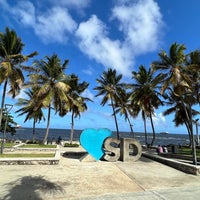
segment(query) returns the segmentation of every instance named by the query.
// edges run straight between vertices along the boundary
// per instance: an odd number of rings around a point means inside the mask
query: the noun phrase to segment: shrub
[[[79,147],[79,144],[75,143],[66,143],[65,142],[64,147]]]
[[[39,141],[26,141],[26,144],[39,144]]]

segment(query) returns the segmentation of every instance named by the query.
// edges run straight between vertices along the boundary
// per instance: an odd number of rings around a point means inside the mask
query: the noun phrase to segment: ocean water
[[[189,139],[187,134],[172,134],[168,133],[170,134],[156,134],[156,139],[154,145],[167,145],[171,144],[178,145],[184,145],[189,144]],[[26,140],[31,140],[32,138],[32,128],[18,128],[20,129],[16,129],[16,134],[12,136],[10,133],[7,133],[6,136],[7,139],[15,140],[18,139],[23,141]],[[62,139],[67,141],[70,137],[70,130],[68,129],[50,129],[49,132],[48,141],[57,140],[57,139],[60,135]],[[35,139],[38,140],[42,141],[44,137],[46,129],[42,128],[36,128]],[[134,132],[135,137],[134,138],[138,140],[142,145],[145,144],[145,137],[144,133]],[[73,136],[74,141],[79,141],[80,135],[82,131],[83,130],[74,130],[74,138]],[[132,138],[133,136],[128,132],[120,132],[120,137],[126,137]],[[148,134],[148,143],[151,143],[152,138],[152,134]],[[113,132],[113,135],[116,136],[115,132]],[[0,134],[0,137],[2,137],[2,134]]]

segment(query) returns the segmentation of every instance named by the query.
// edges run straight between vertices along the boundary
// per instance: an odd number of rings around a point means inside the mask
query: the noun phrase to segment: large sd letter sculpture
[[[104,143],[104,147],[106,151],[104,157],[104,159],[111,162],[116,161],[120,158],[120,150],[119,146],[120,144],[120,140],[116,139],[118,138],[112,138],[110,137],[106,139]]]
[[[134,161],[138,160],[141,156],[142,152],[142,148],[140,143],[136,140],[131,138],[122,138],[119,140],[116,138],[110,137],[112,136],[112,132],[108,129],[101,129],[97,130],[93,129],[85,129],[81,134],[80,138],[80,142],[83,148],[85,148],[90,155],[97,160],[103,158],[106,160],[111,162],[119,160],[119,159],[123,161]]]

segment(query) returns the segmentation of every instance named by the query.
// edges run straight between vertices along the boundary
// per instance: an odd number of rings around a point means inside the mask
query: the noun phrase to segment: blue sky
[[[50,56],[55,52],[62,60],[67,59],[71,60],[65,73],[69,74],[74,73],[80,77],[80,81],[86,81],[91,84],[84,95],[92,99],[94,103],[88,103],[88,111],[82,114],[80,119],[75,120],[75,129],[94,128],[108,128],[115,131],[115,126],[111,108],[107,106],[103,107],[100,104],[101,98],[95,98],[96,91],[92,90],[96,85],[96,80],[108,67],[115,68],[119,73],[123,74],[123,80],[127,82],[131,82],[131,71],[137,71],[139,65],[143,64],[148,67],[152,61],[158,60],[158,52],[162,49],[167,51],[172,43],[176,42],[181,44],[185,44],[187,48],[186,53],[200,48],[200,16],[199,14],[200,0],[177,0],[173,1],[169,0],[103,0],[61,0],[57,1],[51,0],[0,0],[0,31],[4,32],[6,26],[15,30],[25,44],[23,53],[28,54],[34,51],[38,51],[39,55],[33,59],[29,61],[30,65],[34,59],[41,59],[46,55]],[[167,131],[171,133],[185,133],[187,132],[184,126],[175,128],[172,120],[173,116],[162,116],[162,112],[167,108],[163,107],[156,110],[154,120],[155,128],[156,132]],[[70,128],[70,113],[62,118],[52,114],[51,121],[51,128]],[[30,121],[23,123],[25,117],[19,117],[13,112],[18,109],[15,105],[11,112],[15,117],[15,121],[25,127],[32,127],[32,122]],[[138,118],[132,120],[134,131],[143,132],[143,122],[140,115]],[[120,131],[130,131],[129,126],[124,120],[118,116]],[[18,97],[25,97],[23,92],[14,100],[7,96],[6,103],[15,104]],[[37,125],[37,127],[46,127],[46,121]],[[150,124],[148,121],[148,131],[151,132]],[[0,91],[2,94],[2,85]]]

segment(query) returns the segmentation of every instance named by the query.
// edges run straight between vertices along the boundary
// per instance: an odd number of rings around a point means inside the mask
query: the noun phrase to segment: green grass
[[[179,148],[179,153],[185,155],[192,155],[192,149],[190,148]],[[196,153],[199,158],[200,156],[200,149],[196,149]]]
[[[4,147],[12,147],[16,145],[17,144],[11,143],[4,143]]]
[[[0,158],[42,158],[53,157],[56,155],[53,153],[49,153],[45,154],[41,153],[35,154],[30,154],[26,153],[28,154],[0,154]]]
[[[37,144],[26,144],[22,146],[19,147],[22,148],[55,148],[58,146],[56,145],[51,145]]]
[[[74,143],[70,144],[72,143],[66,143],[65,142],[64,147],[79,147],[79,144]]]
[[[58,146],[56,145],[51,145],[37,144],[26,144],[22,146],[19,147],[22,148],[55,148]],[[4,147],[12,147],[18,144],[13,143],[4,143]]]

